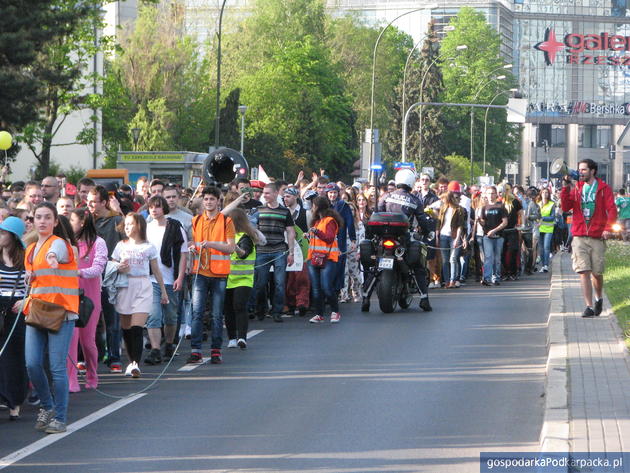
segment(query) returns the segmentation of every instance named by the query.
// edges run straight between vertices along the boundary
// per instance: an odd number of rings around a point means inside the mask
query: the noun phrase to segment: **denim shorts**
[[[169,326],[173,326],[177,325],[178,317],[179,298],[180,292],[173,292],[173,285],[165,285],[169,300],[168,304],[164,305],[160,303],[161,291],[159,284],[155,283],[152,283],[153,293],[153,305],[146,324],[146,328],[161,328],[166,325]]]

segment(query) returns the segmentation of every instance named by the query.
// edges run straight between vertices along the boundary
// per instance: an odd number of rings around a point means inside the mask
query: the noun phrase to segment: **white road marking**
[[[195,364],[187,364],[177,370],[177,371],[182,372],[189,372],[210,361],[210,357],[203,357],[201,363]],[[265,330],[252,330],[247,333],[248,340],[259,334]]]
[[[0,459],[0,470],[5,468],[70,435],[75,432],[88,425],[95,422],[117,410],[147,395],[147,393],[141,393],[117,401],[77,421],[67,426],[67,432],[60,434],[41,434],[46,436],[45,437]]]

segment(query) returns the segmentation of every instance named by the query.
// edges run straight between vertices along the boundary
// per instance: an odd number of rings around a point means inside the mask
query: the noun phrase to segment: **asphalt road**
[[[483,288],[474,284],[455,290],[432,291],[433,313],[421,313],[414,309],[387,315],[379,312],[375,301],[369,314],[362,314],[357,304],[343,304],[341,324],[308,325],[307,320],[295,317],[280,325],[269,320],[252,322],[249,330],[264,330],[250,340],[249,350],[225,349],[223,365],[204,364],[189,372],[179,371],[190,348],[185,343],[170,369],[154,388],[115,411],[120,402],[93,392],[71,393],[69,423],[88,424],[65,436],[46,436],[33,430],[35,408],[27,406],[18,422],[5,421],[6,411],[0,411],[0,469],[9,472],[198,472],[479,472],[479,451],[535,451],[542,423],[545,353],[545,324],[548,313],[549,275],[537,275],[520,281],[504,283],[501,287]],[[124,395],[146,387],[162,367],[146,367],[139,381],[103,372],[101,390],[113,395]],[[108,407],[113,410],[91,423],[89,415]],[[21,460],[11,463],[17,452],[25,447]]]

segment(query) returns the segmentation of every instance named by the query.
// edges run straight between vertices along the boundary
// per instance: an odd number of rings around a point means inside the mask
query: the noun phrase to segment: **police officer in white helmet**
[[[409,219],[410,229],[417,229],[420,234],[427,235],[434,230],[434,224],[432,220],[428,215],[424,213],[423,205],[420,199],[411,193],[416,179],[416,173],[409,169],[402,169],[397,172],[394,179],[396,186],[396,190],[385,195],[378,203],[378,212],[396,212],[405,214]],[[427,312],[432,310],[428,296],[428,280],[426,267],[422,266],[414,269],[415,276],[420,290],[420,308]],[[414,225],[414,219],[417,223],[417,226]]]

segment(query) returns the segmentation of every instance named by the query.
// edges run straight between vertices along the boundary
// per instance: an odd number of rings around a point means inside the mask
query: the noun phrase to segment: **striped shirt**
[[[258,228],[265,236],[267,243],[266,245],[257,245],[256,249],[258,253],[273,253],[287,251],[288,246],[285,240],[285,231],[287,227],[294,227],[294,222],[291,213],[286,207],[280,206],[275,208],[271,208],[265,205],[258,208],[257,213]]]
[[[10,297],[16,284],[16,280],[21,271],[14,267],[9,267],[2,263],[0,263],[0,296],[8,298]],[[14,298],[20,298],[24,297],[26,289],[24,279],[25,273],[22,270],[22,275],[16,289]]]

